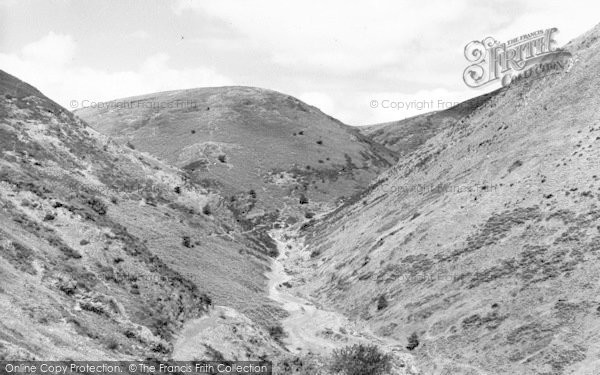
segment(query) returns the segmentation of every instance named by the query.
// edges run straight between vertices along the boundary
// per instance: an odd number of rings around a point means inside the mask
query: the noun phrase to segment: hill
[[[466,118],[478,108],[483,105],[497,93],[493,92],[463,102],[443,111],[437,111],[424,114],[398,121],[366,126],[362,126],[358,128],[362,133],[382,145],[402,156],[409,154],[423,144],[430,138],[436,135],[440,132],[452,126],[457,122]]]
[[[80,109],[75,113],[101,132],[122,143],[128,143],[137,149],[151,154],[188,172],[194,181],[230,197],[235,210],[243,217],[250,217],[291,207],[291,212],[315,210],[310,205],[330,204],[339,199],[350,196],[366,187],[372,179],[395,162],[395,154],[362,135],[356,128],[345,125],[318,110],[290,96],[264,89],[245,87],[219,87],[167,92],[116,100],[101,107]]]
[[[215,305],[232,312],[220,319],[224,326],[243,323],[246,328],[229,341],[219,340],[220,355],[210,340],[197,342],[195,356],[206,358],[255,358],[280,352],[283,348],[268,335],[268,327],[285,313],[265,296],[271,249],[252,233],[244,233],[222,197],[187,180],[185,172],[110,140],[46,97],[33,87],[0,70],[0,359],[116,359],[169,358],[183,323],[212,314]]]
[[[378,179],[356,203],[343,206],[324,219],[304,228],[312,260],[291,262],[287,266],[303,276],[292,287],[297,293],[314,296],[317,302],[368,323],[376,333],[407,342],[413,332],[417,338],[411,348],[425,374],[592,374],[600,371],[598,337],[600,326],[600,277],[597,271],[600,261],[600,178],[596,167],[600,159],[600,98],[597,91],[600,81],[600,25],[565,47],[573,54],[572,66],[563,71],[540,78],[519,81],[485,99],[469,116],[447,125]]]

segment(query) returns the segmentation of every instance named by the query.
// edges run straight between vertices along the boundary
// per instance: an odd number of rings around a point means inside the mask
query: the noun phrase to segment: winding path
[[[357,342],[361,340],[353,335],[341,334],[340,327],[344,333],[349,331],[351,324],[347,318],[339,313],[320,309],[310,302],[287,291],[283,284],[293,278],[285,270],[283,263],[287,256],[288,248],[288,243],[283,241],[277,236],[272,236],[278,246],[280,255],[272,261],[271,271],[266,274],[269,280],[268,285],[268,294],[271,299],[280,304],[290,315],[281,322],[288,336],[284,341],[290,351],[295,352],[300,351],[318,353],[331,350],[353,341]]]

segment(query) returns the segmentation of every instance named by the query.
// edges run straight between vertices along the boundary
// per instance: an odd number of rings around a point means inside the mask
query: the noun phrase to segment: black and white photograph
[[[589,0],[445,0],[0,0],[0,374],[30,375],[121,374],[146,375],[600,375],[600,2]]]

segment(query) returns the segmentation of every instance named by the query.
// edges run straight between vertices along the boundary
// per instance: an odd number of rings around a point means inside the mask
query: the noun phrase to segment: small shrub
[[[308,204],[309,202],[308,198],[303,194],[301,194],[299,198],[299,204]]]
[[[218,156],[218,160],[222,163],[225,163],[226,161],[226,155],[224,154],[222,154]]]
[[[90,206],[93,211],[100,215],[104,215],[106,214],[108,209],[105,203],[100,200],[99,198],[93,197],[88,199],[86,203]]]
[[[68,295],[73,295],[77,289],[77,285],[76,281],[70,278],[64,278],[58,280],[56,285],[59,290]]]
[[[116,350],[119,348],[119,344],[117,340],[113,338],[112,338],[108,340],[107,344],[107,348],[110,350]]]
[[[381,375],[389,373],[391,369],[391,356],[380,351],[378,347],[374,345],[355,344],[338,350],[334,350],[331,360],[330,367],[333,373],[341,373],[347,375]]]
[[[385,295],[381,295],[378,299],[377,306],[377,310],[379,311],[385,309],[389,305]]]
[[[48,213],[44,216],[43,221],[53,221],[55,219],[55,215],[51,213]]]
[[[89,301],[83,301],[79,304],[81,308],[81,309],[87,311],[100,315],[105,315],[106,313],[104,307],[101,303]]]
[[[523,165],[523,162],[519,160],[516,160],[508,169],[508,173],[510,173],[514,170],[518,168]]]
[[[191,130],[191,134],[195,134],[197,132],[195,130]]]
[[[174,189],[174,192],[177,194],[181,194],[181,188],[178,186],[177,185]]]
[[[283,328],[280,324],[275,324],[277,325],[273,325],[268,328],[269,335],[276,341],[280,343],[281,343],[283,339],[287,336]]]
[[[210,345],[209,344],[205,344],[206,352],[208,356],[209,359],[215,361],[224,361],[225,359],[224,355],[219,351]]]
[[[418,335],[414,332],[409,336],[408,341],[408,343],[406,347],[409,350],[414,350],[420,343],[418,339]]]
[[[87,241],[89,240],[83,239],[80,241],[80,245],[83,246],[85,246],[89,244],[91,242]]]
[[[76,250],[66,245],[62,245],[58,247],[60,248],[59,249],[67,258],[78,259],[82,258],[82,255]]]
[[[306,212],[305,214],[305,218],[310,219],[312,219],[315,215],[314,213],[310,212]]]
[[[184,247],[191,248],[193,247],[193,245],[189,236],[184,236],[183,239],[182,243]]]
[[[205,215],[211,215],[212,213],[212,211],[210,206],[208,203],[204,205],[202,209],[202,213]]]
[[[315,142],[318,144],[321,145],[323,144],[323,141],[321,140],[319,140]]]

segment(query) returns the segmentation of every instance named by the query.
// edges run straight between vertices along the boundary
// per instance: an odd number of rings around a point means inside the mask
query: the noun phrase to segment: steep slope
[[[600,276],[597,271],[600,264],[600,175],[597,167],[600,160],[600,95],[600,25],[566,47],[574,56],[570,69],[538,79],[521,81],[495,94],[466,118],[453,124],[410,154],[378,180],[356,204],[343,206],[323,221],[304,228],[312,254],[307,264],[301,261],[288,267],[304,267],[304,282],[297,282],[292,289],[369,323],[376,333],[405,341],[414,331],[418,337],[418,346],[412,348],[425,374],[594,374],[600,372]]]
[[[360,132],[369,137],[378,143],[397,153],[401,156],[409,154],[438,133],[452,126],[457,122],[466,118],[478,108],[483,105],[494,96],[496,92],[492,92],[463,102],[447,110],[432,112],[398,121],[359,127]]]
[[[298,208],[301,196],[305,195],[310,203],[330,203],[342,197],[348,197],[369,184],[371,180],[395,161],[393,153],[360,134],[357,129],[347,126],[295,98],[270,90],[245,87],[219,87],[167,92],[117,100],[100,106],[81,109],[75,113],[101,132],[190,172],[194,179],[207,187],[215,188],[232,198],[232,204],[242,216],[257,215],[287,206]],[[248,203],[250,190],[256,202]]]
[[[267,281],[264,274],[269,264],[268,250],[251,234],[244,235],[221,197],[188,181],[183,171],[111,141],[47,98],[37,90],[0,70],[0,359],[128,359],[169,356],[183,322],[206,315],[214,304],[236,309],[236,321],[246,322],[248,337],[241,333],[229,344],[228,358],[253,358],[278,352],[282,349],[268,334],[268,324],[284,314],[264,293]],[[198,346],[193,355],[204,358],[216,357],[214,348]]]

